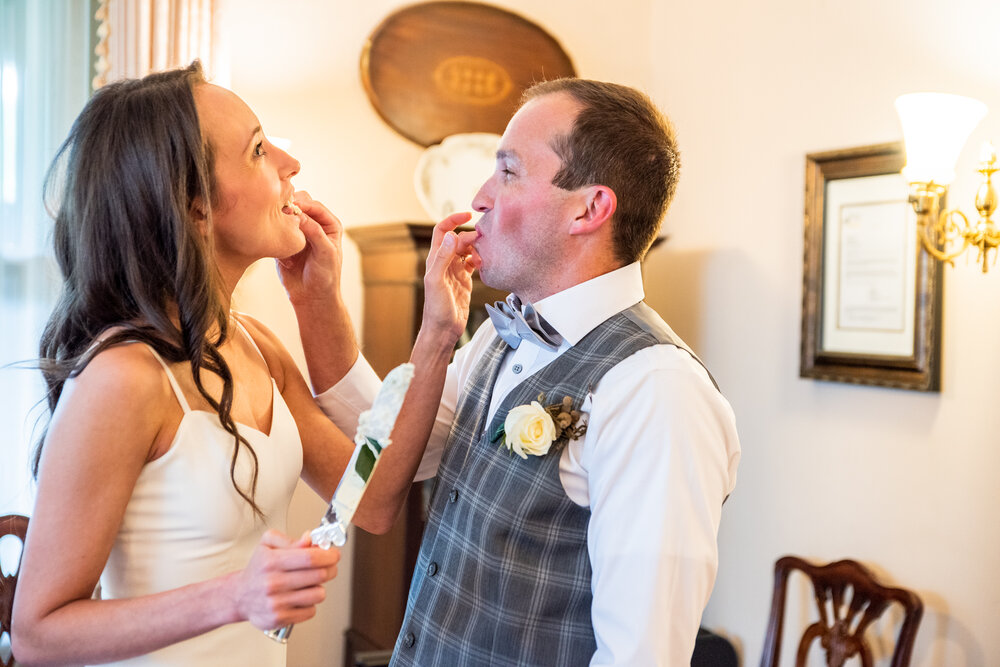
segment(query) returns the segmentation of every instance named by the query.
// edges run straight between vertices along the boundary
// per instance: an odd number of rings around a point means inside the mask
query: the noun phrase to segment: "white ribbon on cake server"
[[[390,436],[414,373],[414,364],[406,363],[395,368],[387,374],[370,409],[361,413],[354,439],[356,447],[319,527],[311,531],[312,543],[325,549],[333,545],[340,547],[346,543],[347,531],[384,449],[391,444]]]

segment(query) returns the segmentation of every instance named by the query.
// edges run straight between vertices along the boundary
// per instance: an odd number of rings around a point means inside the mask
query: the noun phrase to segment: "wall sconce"
[[[990,253],[1000,247],[1000,231],[991,218],[997,207],[997,194],[991,180],[992,174],[998,170],[996,149],[988,142],[981,150],[979,173],[983,176],[974,202],[980,218],[973,223],[958,209],[940,210],[942,200],[955,176],[955,163],[969,135],[987,111],[986,105],[977,100],[955,95],[932,93],[914,93],[899,97],[895,104],[902,125],[906,150],[906,165],[902,172],[910,186],[909,200],[917,214],[918,235],[925,250],[938,260],[954,265],[954,259],[972,245],[978,248],[978,260],[984,273],[988,271]]]

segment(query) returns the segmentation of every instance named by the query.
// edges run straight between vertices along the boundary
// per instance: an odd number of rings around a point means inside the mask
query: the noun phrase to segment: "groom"
[[[475,230],[450,240],[464,246],[486,285],[512,292],[454,358],[444,389],[438,419],[416,478],[437,477],[428,520],[393,661],[393,665],[687,665],[717,570],[717,534],[723,500],[733,489],[740,452],[732,410],[703,364],[645,303],[639,262],[652,244],[677,183],[679,158],[672,127],[643,94],[622,85],[564,78],[532,87],[502,136],[494,172],[472,204],[483,215]],[[351,345],[330,346],[330,327],[345,330],[343,308],[313,309],[296,306],[317,399],[332,418],[349,429],[378,384],[373,374]]]

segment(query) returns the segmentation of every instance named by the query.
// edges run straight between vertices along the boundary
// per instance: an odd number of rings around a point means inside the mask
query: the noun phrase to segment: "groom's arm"
[[[310,380],[314,394],[320,394],[331,388],[357,368],[359,380],[370,383],[372,377],[378,382],[377,377],[367,362],[360,354],[352,323],[344,301],[338,291],[324,299],[310,299],[293,302]],[[374,392],[368,401],[369,406],[374,396]],[[375,384],[376,392],[379,385]]]
[[[715,579],[718,561],[716,541],[723,499],[733,489],[739,447],[732,410],[701,367],[685,352],[675,347],[659,345],[642,350],[608,372],[595,391],[582,462],[588,473],[591,520],[588,530],[588,545],[592,566],[592,613],[597,649],[590,666],[650,664],[688,665],[700,621]]]

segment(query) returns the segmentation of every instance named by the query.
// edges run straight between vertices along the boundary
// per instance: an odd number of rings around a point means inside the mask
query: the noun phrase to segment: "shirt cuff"
[[[328,418],[349,437],[353,438],[361,412],[370,408],[381,385],[381,380],[364,357],[359,354],[358,358],[351,368],[337,384],[315,396],[316,403]]]

